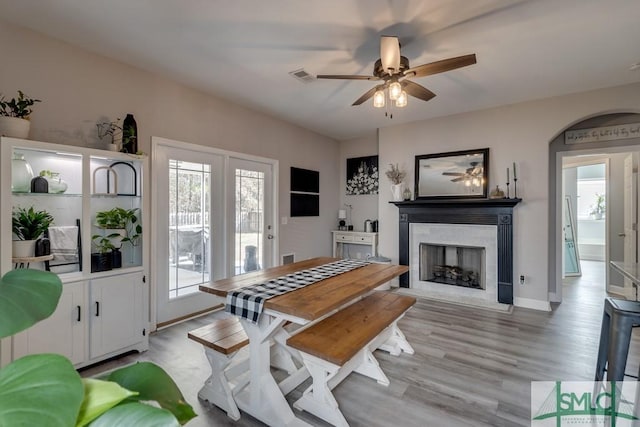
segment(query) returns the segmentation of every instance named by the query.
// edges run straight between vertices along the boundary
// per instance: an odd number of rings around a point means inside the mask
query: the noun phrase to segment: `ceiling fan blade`
[[[338,79],[359,80],[380,80],[379,78],[375,76],[353,75],[317,75],[316,78],[319,79]]]
[[[466,173],[452,172],[443,172],[442,175],[449,176],[464,176],[465,174]]]
[[[434,62],[427,64],[417,66],[409,69],[404,72],[404,76],[409,76],[422,77],[440,73],[463,67],[475,64],[476,62],[476,54],[471,54]]]
[[[369,99],[374,95],[377,90],[381,88],[380,86],[376,86],[368,91],[355,101],[352,105],[353,106],[361,105],[364,102]]]
[[[461,177],[453,179],[452,178],[451,182],[459,182],[465,180],[465,177]]]
[[[402,80],[401,84],[403,88],[408,94],[421,100],[428,101],[436,96],[433,92],[420,85],[409,80]]]
[[[394,74],[400,70],[400,46],[398,38],[394,36],[381,36],[380,47],[380,57],[384,71],[390,75]]]

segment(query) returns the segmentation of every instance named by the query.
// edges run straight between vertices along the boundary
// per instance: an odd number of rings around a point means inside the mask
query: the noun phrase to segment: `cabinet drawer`
[[[337,234],[335,238],[337,239],[335,240],[341,242],[350,241],[348,242],[354,241],[354,237],[350,235],[345,235]]]
[[[354,241],[360,243],[365,243],[369,244],[372,243],[373,240],[371,236],[355,236]]]

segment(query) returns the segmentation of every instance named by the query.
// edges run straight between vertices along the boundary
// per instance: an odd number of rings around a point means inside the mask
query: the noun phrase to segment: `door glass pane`
[[[235,254],[234,258],[235,274],[261,269],[263,265],[264,211],[264,194],[265,176],[263,172],[241,169],[235,169]]]
[[[169,295],[170,299],[196,292],[199,284],[210,281],[211,274],[210,263],[211,256],[210,227],[210,206],[211,166],[207,164],[194,163],[175,160],[169,160],[169,167]]]

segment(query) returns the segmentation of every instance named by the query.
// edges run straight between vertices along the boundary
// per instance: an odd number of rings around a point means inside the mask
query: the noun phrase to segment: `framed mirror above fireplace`
[[[489,159],[489,148],[422,155],[415,156],[415,191],[416,199],[441,199],[464,198],[487,198],[487,190]]]

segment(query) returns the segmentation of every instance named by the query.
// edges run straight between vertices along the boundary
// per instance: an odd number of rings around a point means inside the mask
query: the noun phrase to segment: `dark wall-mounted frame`
[[[290,176],[290,217],[315,216],[319,216],[319,172],[311,170],[291,167]]]
[[[415,191],[416,199],[487,198],[489,159],[489,148],[423,155],[415,156]]]

